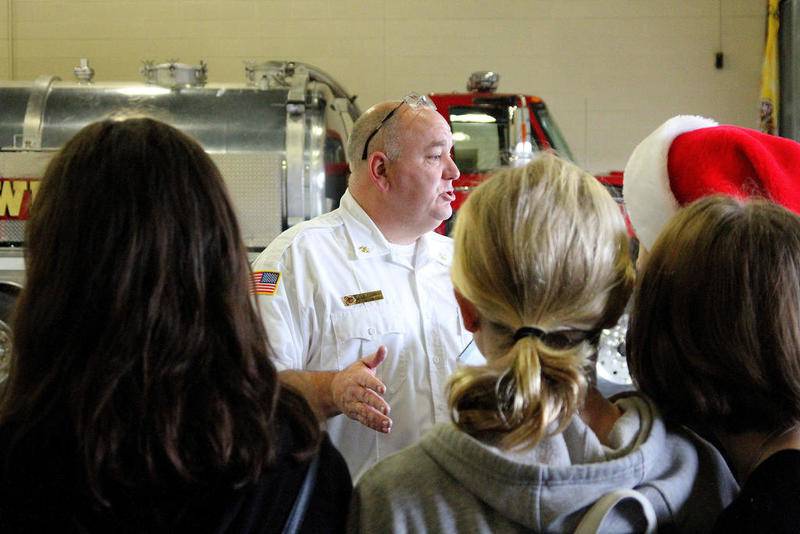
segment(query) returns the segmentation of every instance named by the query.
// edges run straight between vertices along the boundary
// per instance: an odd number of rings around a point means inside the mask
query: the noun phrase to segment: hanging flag
[[[760,128],[763,133],[778,135],[779,91],[779,71],[778,48],[779,14],[779,0],[769,0],[768,5],[766,38],[761,76],[760,103]]]

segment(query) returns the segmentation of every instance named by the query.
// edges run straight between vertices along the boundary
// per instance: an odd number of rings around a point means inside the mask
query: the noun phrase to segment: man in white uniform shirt
[[[453,241],[431,231],[452,214],[453,182],[460,174],[451,157],[452,134],[448,125],[426,98],[411,94],[402,101],[377,104],[356,121],[347,149],[352,173],[339,209],[288,229],[271,243],[254,264],[257,296],[282,380],[297,387],[328,422],[328,433],[346,459],[354,479],[379,460],[418,440],[433,424],[449,420],[445,391],[447,378],[456,368],[458,357],[471,338],[463,326],[449,276]]]

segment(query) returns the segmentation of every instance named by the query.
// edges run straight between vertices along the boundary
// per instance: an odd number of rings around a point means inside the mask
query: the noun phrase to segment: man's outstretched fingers
[[[361,411],[359,412],[358,421],[362,424],[377,431],[384,433],[389,433],[391,430],[392,420],[388,417],[382,414],[373,408],[367,405],[361,405]]]
[[[383,414],[388,415],[390,411],[390,406],[382,397],[370,389],[363,389],[361,392],[361,402]]]
[[[364,372],[356,376],[357,383],[365,388],[373,391],[380,395],[384,394],[386,389],[382,381],[376,377],[372,373]]]

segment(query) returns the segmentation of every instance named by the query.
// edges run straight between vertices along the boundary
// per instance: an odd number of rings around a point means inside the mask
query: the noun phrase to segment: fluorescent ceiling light
[[[458,123],[495,123],[496,119],[490,115],[482,114],[476,114],[471,114],[451,115],[450,118],[451,122]]]

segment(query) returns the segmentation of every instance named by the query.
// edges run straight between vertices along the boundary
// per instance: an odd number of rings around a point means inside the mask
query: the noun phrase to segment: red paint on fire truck
[[[461,172],[460,178],[454,182],[456,200],[452,203],[454,216],[436,229],[441,233],[449,233],[458,210],[471,190],[486,178],[489,172],[500,167],[524,165],[535,157],[536,153],[542,150],[552,150],[565,159],[574,160],[568,145],[542,99],[536,96],[495,92],[499,76],[492,72],[475,72],[469,79],[466,93],[433,93],[428,96],[436,106],[438,111],[449,123],[454,136],[453,157]],[[598,176],[598,180],[603,183],[615,199],[621,204],[622,172],[614,172],[607,176]]]

